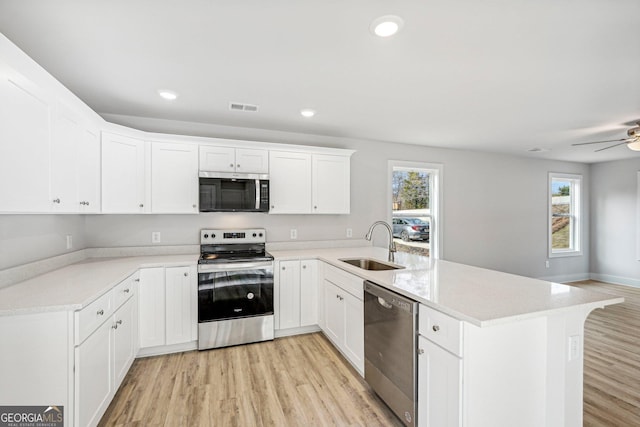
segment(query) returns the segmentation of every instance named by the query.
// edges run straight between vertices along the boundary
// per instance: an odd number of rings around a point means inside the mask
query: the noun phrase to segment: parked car
[[[392,222],[393,234],[394,237],[400,237],[403,241],[418,240],[422,240],[429,241],[430,233],[429,223],[426,222],[418,218],[412,217],[394,217]]]

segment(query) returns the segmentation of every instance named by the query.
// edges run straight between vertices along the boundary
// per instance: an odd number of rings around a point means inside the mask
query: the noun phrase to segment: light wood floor
[[[584,365],[584,426],[609,426],[613,427],[640,426],[640,289],[594,281],[571,283],[582,288],[624,297],[626,302],[593,311],[589,316],[585,324]]]
[[[195,351],[140,359],[136,360],[102,420],[99,426],[247,426],[403,426],[321,333],[305,335],[278,339],[274,341],[199,352]]]
[[[196,351],[141,359],[137,359],[101,422],[101,426],[389,426],[402,426],[359,376],[320,333],[279,339],[275,341],[201,352]],[[626,302],[592,312],[585,323],[584,367],[584,427],[613,427],[640,426],[640,289],[589,281],[572,283],[583,288],[623,296]]]

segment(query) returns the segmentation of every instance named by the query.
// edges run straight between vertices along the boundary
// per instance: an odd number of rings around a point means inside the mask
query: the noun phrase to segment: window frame
[[[430,221],[429,225],[430,231],[430,258],[435,259],[441,259],[443,252],[443,217],[441,213],[441,208],[443,205],[443,165],[438,163],[418,162],[395,160],[389,160],[388,165],[387,184],[388,188],[387,200],[391,201],[393,197],[392,186],[393,170],[403,169],[410,170],[419,170],[432,174],[433,178],[429,180],[430,189],[429,187],[430,194],[436,195],[430,199]],[[390,203],[388,207],[388,223],[392,225],[393,217],[393,209]]]
[[[582,247],[582,215],[583,211],[582,206],[582,185],[583,179],[582,175],[550,172],[548,175],[548,219],[548,258],[554,258],[580,256],[583,254]],[[570,195],[570,211],[569,215],[572,220],[570,223],[570,244],[568,249],[554,249],[552,232],[553,228],[553,189],[553,181],[569,181],[571,186]]]

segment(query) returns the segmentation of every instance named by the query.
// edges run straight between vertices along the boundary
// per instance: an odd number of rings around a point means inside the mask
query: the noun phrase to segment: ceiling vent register
[[[233,111],[258,112],[258,106],[256,105],[247,104],[234,102],[230,102],[229,105],[229,109]]]

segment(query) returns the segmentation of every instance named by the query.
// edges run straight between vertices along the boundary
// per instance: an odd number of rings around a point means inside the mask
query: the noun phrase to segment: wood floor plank
[[[237,427],[306,426],[403,426],[400,422],[371,390],[358,374],[320,333],[277,339],[273,341],[199,352],[195,351],[170,355],[137,359],[100,423],[100,426],[203,426]]]

